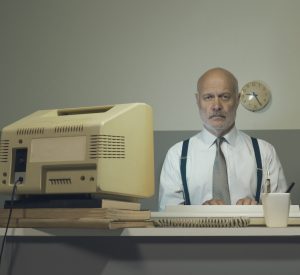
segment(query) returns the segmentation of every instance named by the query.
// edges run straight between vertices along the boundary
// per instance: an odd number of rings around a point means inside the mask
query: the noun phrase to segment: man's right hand
[[[203,203],[203,205],[225,205],[224,201],[220,199],[210,199],[212,200],[208,200]]]

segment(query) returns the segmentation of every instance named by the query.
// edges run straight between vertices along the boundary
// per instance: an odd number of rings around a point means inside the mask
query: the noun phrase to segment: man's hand
[[[239,199],[236,204],[239,205],[255,205],[258,203],[254,200],[249,198],[241,198],[243,199]]]
[[[239,199],[236,204],[239,205],[255,205],[258,203],[255,200],[251,199],[246,197],[246,198]],[[203,205],[225,205],[224,201],[219,199],[210,199],[212,200],[208,200],[203,203]]]
[[[223,205],[225,204],[223,200],[219,199],[210,199],[212,200],[208,200],[203,203],[203,205]]]

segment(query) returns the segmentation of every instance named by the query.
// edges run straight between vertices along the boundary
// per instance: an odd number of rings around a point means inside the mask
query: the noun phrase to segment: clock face
[[[251,81],[244,85],[241,91],[240,103],[248,110],[255,112],[261,110],[267,106],[267,105],[270,101],[271,97],[271,93],[269,88],[261,81]]]

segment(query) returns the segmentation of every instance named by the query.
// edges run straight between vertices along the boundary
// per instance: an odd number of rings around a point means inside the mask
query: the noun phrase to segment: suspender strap
[[[252,137],[251,138],[254,150],[257,166],[257,186],[255,199],[258,203],[259,202],[261,189],[262,181],[262,164],[260,151],[257,139]]]
[[[190,201],[189,193],[187,184],[186,175],[186,168],[187,156],[189,141],[189,139],[183,141],[181,157],[180,166],[181,175],[183,186],[183,191],[184,203],[185,205],[189,205],[191,204]]]

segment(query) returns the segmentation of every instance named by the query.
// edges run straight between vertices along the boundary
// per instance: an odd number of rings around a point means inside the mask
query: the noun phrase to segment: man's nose
[[[221,110],[222,109],[222,105],[220,99],[217,97],[216,97],[213,102],[212,108],[214,109],[212,110]]]

